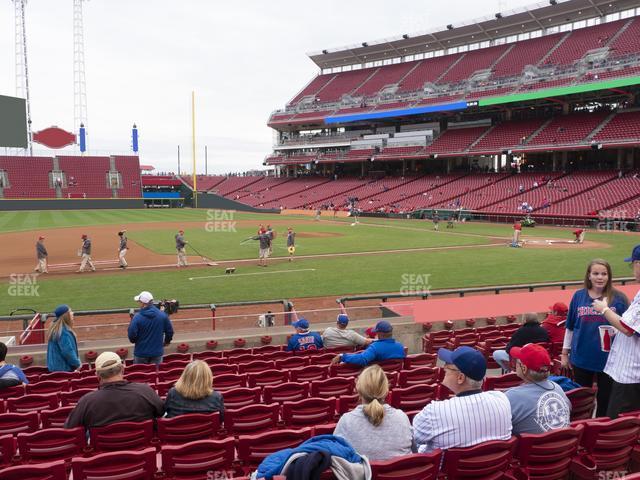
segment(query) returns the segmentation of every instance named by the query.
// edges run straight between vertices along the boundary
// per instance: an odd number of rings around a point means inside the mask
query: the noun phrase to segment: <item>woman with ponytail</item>
[[[389,391],[388,380],[383,370],[377,365],[372,365],[361,372],[356,384],[356,389],[362,403],[352,411],[345,414],[341,417],[334,431],[334,435],[342,437],[349,442],[358,453],[365,456],[371,461],[386,460],[395,457],[412,453],[413,441],[412,427],[405,413],[386,404],[385,400]]]

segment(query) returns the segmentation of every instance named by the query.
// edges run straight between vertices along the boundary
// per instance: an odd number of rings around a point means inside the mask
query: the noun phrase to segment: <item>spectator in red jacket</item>
[[[552,306],[550,308],[550,312],[541,324],[543,328],[547,330],[551,343],[559,343],[563,342],[565,333],[565,326],[568,310],[567,304],[561,302],[557,302]]]

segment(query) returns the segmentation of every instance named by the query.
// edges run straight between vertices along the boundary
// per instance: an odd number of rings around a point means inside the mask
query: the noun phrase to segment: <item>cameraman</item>
[[[144,291],[133,298],[140,304],[140,310],[132,319],[128,329],[128,335],[129,341],[135,345],[134,350],[134,363],[145,364],[158,364],[162,363],[163,347],[169,345],[172,339],[174,333],[172,325],[168,315],[153,305],[153,297],[150,292]]]

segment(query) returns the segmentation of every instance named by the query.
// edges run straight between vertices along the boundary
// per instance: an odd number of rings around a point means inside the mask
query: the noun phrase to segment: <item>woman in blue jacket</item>
[[[68,305],[60,305],[54,310],[55,318],[49,328],[48,333],[47,360],[47,367],[50,372],[59,371],[74,371],[78,369],[81,364],[78,353],[77,338],[73,328],[73,313]]]
[[[603,371],[608,357],[608,352],[602,351],[600,344],[599,326],[609,324],[602,314],[598,313],[593,306],[594,300],[601,300],[606,297],[610,309],[620,316],[625,312],[629,303],[627,297],[621,292],[613,288],[611,267],[605,260],[595,259],[589,263],[585,277],[584,288],[575,292],[570,303],[566,324],[566,329],[561,358],[562,366],[573,371],[574,380],[583,387],[593,387],[594,378],[597,384],[597,409],[596,413],[598,417],[606,415],[613,380]]]

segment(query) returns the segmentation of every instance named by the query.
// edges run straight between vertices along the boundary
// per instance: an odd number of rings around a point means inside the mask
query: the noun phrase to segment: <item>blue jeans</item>
[[[139,357],[134,355],[134,359],[133,363],[136,364],[154,364],[159,365],[162,361],[163,356],[149,357]]]

